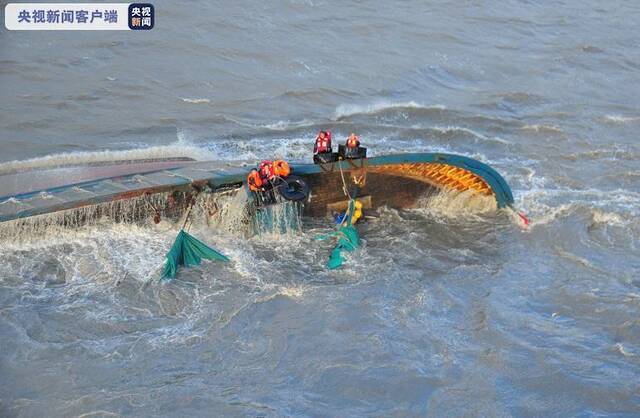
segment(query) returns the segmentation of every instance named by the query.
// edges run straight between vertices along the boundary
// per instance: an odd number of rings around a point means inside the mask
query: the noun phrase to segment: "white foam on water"
[[[145,281],[156,274],[162,266],[166,252],[171,244],[171,238],[175,236],[173,231],[162,231],[154,227],[142,227],[131,224],[119,224],[106,221],[75,229],[58,229],[52,228],[43,236],[31,236],[29,240],[13,241],[3,241],[0,251],[0,255],[19,254],[27,260],[43,263],[47,258],[55,257],[64,269],[66,282],[94,284],[112,284],[128,276],[134,280]]]
[[[224,139],[200,145],[198,149],[204,149],[206,155],[213,159],[220,161],[239,161],[256,162],[267,159],[283,159],[291,161],[304,161],[311,162],[314,140],[315,136],[310,133],[308,137],[280,138],[267,138],[257,137],[249,139]]]
[[[614,144],[606,148],[596,148],[577,152],[567,155],[566,158],[576,161],[593,160],[608,160],[612,161],[629,160],[637,160],[639,157],[638,153],[632,149],[626,148],[617,144]]]
[[[442,190],[434,195],[426,196],[420,199],[418,205],[419,210],[427,213],[433,216],[445,218],[452,218],[467,217],[471,215],[475,215],[494,212],[497,210],[497,203],[494,196],[483,195],[470,190],[461,192],[453,190]]]
[[[305,294],[312,289],[308,286],[302,284],[300,285],[291,285],[287,286],[277,285],[272,286],[273,288],[273,293],[257,298],[254,302],[265,302],[274,299],[275,297],[282,296],[299,301],[304,299]]]
[[[621,189],[610,191],[605,191],[594,189],[556,189],[539,185],[527,191],[520,191],[515,194],[519,197],[515,206],[524,211],[531,221],[530,227],[545,225],[582,209],[588,211],[594,223],[605,224],[618,227],[626,227],[633,223],[640,207],[640,194],[626,190]]]
[[[606,212],[600,209],[594,209],[591,211],[593,222],[598,223],[621,227],[627,226],[630,222],[622,218],[619,214],[611,212]]]
[[[640,116],[635,117],[631,116],[613,115],[605,115],[604,119],[609,122],[621,124],[623,124],[640,121]]]
[[[560,204],[554,206],[546,203],[549,196],[544,190],[537,189],[524,194],[520,194],[518,202],[516,205],[518,209],[522,210],[528,218],[530,222],[529,227],[533,228],[540,225],[545,225],[552,222],[557,218],[565,215],[574,209],[574,204],[570,203]]]
[[[193,104],[206,104],[210,103],[210,100],[205,98],[180,98],[183,102]]]
[[[219,139],[195,144],[188,130],[178,129],[177,133],[178,141],[167,145],[120,150],[62,153],[25,160],[17,160],[0,164],[0,174],[33,169],[41,169],[109,162],[114,161],[127,161],[184,157],[199,161],[209,161],[214,160],[223,161],[238,160],[255,162],[265,159],[284,159],[292,161],[300,161],[311,162],[315,132],[309,132],[308,136],[297,137],[269,138],[257,137],[246,139]],[[405,139],[384,136],[376,138],[363,138],[371,156],[405,152],[409,149],[413,152],[437,152],[456,153],[455,149],[433,145],[428,139],[403,140]],[[489,137],[467,128],[453,126],[432,128],[444,132],[460,131],[468,133],[480,139],[505,143],[509,142],[496,137]],[[285,122],[281,121],[265,126],[273,130],[286,130],[292,127],[301,127],[312,122],[305,120],[297,122]],[[477,153],[471,156],[486,161],[485,155]]]
[[[264,128],[275,131],[284,131],[292,129],[296,129],[313,126],[315,125],[315,122],[307,119],[303,119],[298,121],[281,120],[273,123],[262,125]]]
[[[445,134],[460,132],[466,133],[472,135],[474,138],[483,140],[484,141],[490,141],[497,142],[503,144],[512,144],[512,142],[496,136],[487,136],[469,128],[462,127],[456,126],[434,126],[430,128],[440,133]]]
[[[393,109],[417,109],[440,110],[445,110],[446,106],[440,104],[430,105],[424,105],[414,101],[402,102],[396,102],[380,101],[375,103],[366,105],[348,104],[339,105],[336,109],[334,113],[333,119],[336,120],[347,117],[362,114],[374,114]]]
[[[520,128],[521,129],[527,131],[532,131],[538,133],[549,133],[564,134],[564,131],[559,127],[555,125],[534,124],[530,125],[527,124]]]
[[[413,153],[430,152],[450,154],[460,154],[455,148],[455,144],[448,145],[436,145],[427,138],[423,139],[408,139],[386,136],[369,139],[363,145],[367,147],[367,156],[372,157],[393,154],[401,154],[409,151]],[[489,163],[485,155],[478,152],[471,154],[465,154],[465,155],[478,160]]]
[[[429,128],[441,133],[446,134],[458,132],[462,132],[470,134],[475,137],[482,139],[488,139],[488,137],[478,132],[468,128],[456,126],[448,125],[450,126],[434,126]]]
[[[120,150],[86,151],[55,154],[24,160],[15,160],[0,164],[0,174],[6,174],[18,171],[50,168],[106,162],[184,157],[196,160],[213,160],[217,156],[208,150],[184,141],[178,141],[173,144],[134,149]]]
[[[182,216],[176,221],[162,220],[157,226],[148,219],[140,221],[139,216],[151,215],[155,212],[143,204],[151,198],[158,207],[166,203],[166,196],[156,195],[128,201],[115,202],[10,222],[0,225],[0,259],[13,254],[24,260],[33,260],[36,268],[54,257],[63,268],[66,283],[74,283],[74,287],[63,291],[78,292],[78,286],[90,286],[85,291],[91,291],[96,286],[116,286],[120,281],[131,279],[146,285],[151,280],[158,280],[167,254],[183,221]],[[188,224],[189,232],[232,258],[233,263],[247,258],[242,243],[248,226],[236,213],[240,212],[244,203],[244,192],[221,195],[200,195],[194,206],[191,217],[193,221]],[[210,215],[210,202],[216,202],[216,212]],[[109,216],[110,212],[118,213],[118,219]],[[176,334],[176,330],[168,329],[170,335]],[[191,301],[188,306],[193,306],[197,301]]]
[[[621,343],[616,343],[614,346],[615,350],[621,354],[626,357],[634,357],[635,355],[634,353],[627,351],[626,347]]]

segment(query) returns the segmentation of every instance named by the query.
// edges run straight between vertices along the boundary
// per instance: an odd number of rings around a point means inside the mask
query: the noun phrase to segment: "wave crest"
[[[390,102],[383,101],[365,105],[347,104],[339,105],[334,112],[334,120],[339,120],[348,117],[358,115],[375,114],[394,109],[415,109],[438,110],[444,110],[447,108],[443,105],[438,104],[432,105],[424,105],[414,101],[402,102]]]
[[[640,117],[636,117],[617,115],[605,115],[604,119],[609,122],[621,124],[625,124],[627,123],[640,121]]]
[[[0,164],[0,175],[35,169],[43,169],[79,165],[120,161],[178,158],[187,158],[195,160],[210,160],[216,157],[211,151],[194,145],[180,142],[174,144],[135,149],[75,152],[62,153],[22,160],[15,160]]]
[[[210,103],[210,100],[205,98],[181,98],[182,101],[186,103],[197,104],[206,104]]]

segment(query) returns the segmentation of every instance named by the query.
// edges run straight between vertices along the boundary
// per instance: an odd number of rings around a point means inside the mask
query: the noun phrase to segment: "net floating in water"
[[[163,270],[162,277],[164,279],[175,278],[179,266],[191,266],[200,265],[202,258],[214,261],[229,261],[228,257],[215,250],[189,234],[181,229],[176,239],[167,256],[167,260]]]
[[[342,226],[335,234],[338,238],[338,242],[332,251],[326,268],[335,269],[339,267],[344,263],[345,259],[343,255],[343,251],[351,252],[358,248],[359,244],[359,235],[354,226],[350,225],[346,226]]]
[[[354,225],[353,219],[356,208],[356,202],[354,199],[350,199],[347,210],[341,220],[341,225],[338,230],[330,234],[319,236],[315,239],[322,240],[332,237],[337,237],[337,244],[333,249],[327,264],[327,268],[332,270],[342,266],[345,260],[343,253],[346,251],[351,252],[358,248],[360,241],[359,235]]]

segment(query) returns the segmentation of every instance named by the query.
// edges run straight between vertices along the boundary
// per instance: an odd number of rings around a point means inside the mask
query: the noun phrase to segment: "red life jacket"
[[[331,135],[330,131],[326,131],[325,133],[325,137],[321,139],[320,135],[317,136],[315,146],[315,153],[321,153],[332,152]]]
[[[275,175],[274,171],[273,164],[271,161],[265,160],[260,163],[259,168],[258,170],[262,179],[267,181],[272,179]]]

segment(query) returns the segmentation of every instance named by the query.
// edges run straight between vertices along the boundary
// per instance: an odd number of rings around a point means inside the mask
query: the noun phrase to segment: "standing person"
[[[316,138],[314,149],[314,154],[325,153],[332,153],[331,132],[329,131],[320,131]]]
[[[355,149],[360,147],[360,144],[359,137],[354,134],[356,133],[351,133],[347,139],[346,143],[346,147],[349,149]]]

